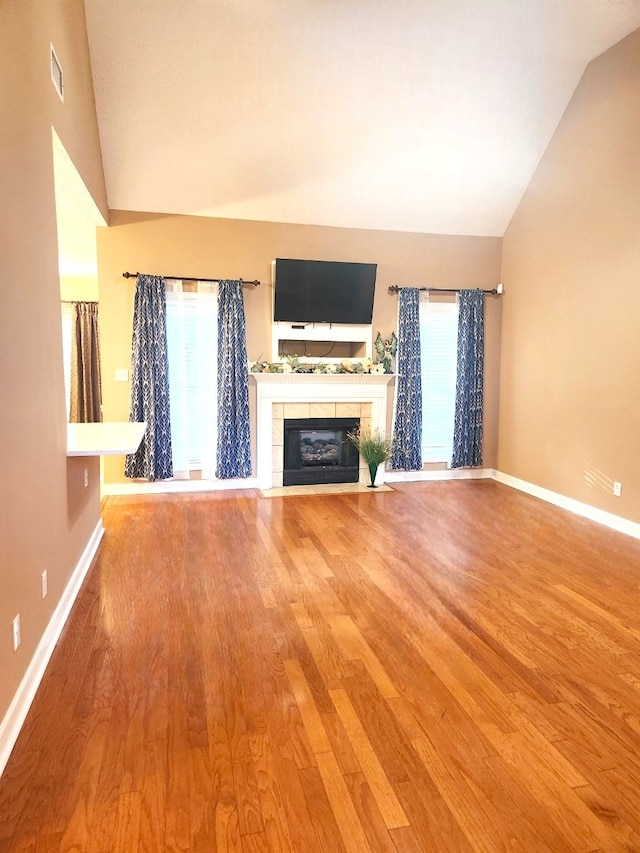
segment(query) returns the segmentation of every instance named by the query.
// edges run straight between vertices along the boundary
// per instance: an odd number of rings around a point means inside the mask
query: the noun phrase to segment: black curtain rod
[[[422,292],[449,293],[459,293],[465,288],[440,288],[424,286],[417,289]],[[483,289],[482,292],[486,294],[497,295],[502,295],[503,291],[503,287],[500,283],[496,288],[490,289]],[[388,291],[390,294],[394,293],[398,293],[402,286],[393,285],[395,286],[389,286]]]
[[[206,278],[190,276],[162,276],[166,279],[175,280],[199,281],[215,283],[219,283],[227,279],[211,278]],[[243,285],[252,286],[260,286],[261,282],[257,280],[247,281],[240,279]],[[125,279],[132,278],[136,278],[141,273],[135,273],[125,272],[122,274]]]

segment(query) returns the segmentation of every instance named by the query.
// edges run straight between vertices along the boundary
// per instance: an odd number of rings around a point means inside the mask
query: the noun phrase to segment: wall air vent
[[[64,102],[64,95],[63,72],[62,68],[52,44],[50,44],[50,57],[51,79],[56,90],[62,102]]]

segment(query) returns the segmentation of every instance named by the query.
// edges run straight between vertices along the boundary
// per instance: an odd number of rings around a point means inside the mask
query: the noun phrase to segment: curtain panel
[[[76,423],[102,422],[102,405],[101,372],[98,318],[98,304],[94,302],[74,302],[73,307],[71,361],[70,400],[69,421]]]
[[[422,466],[421,446],[422,442],[422,398],[421,375],[419,296],[419,290],[415,288],[401,288],[399,292],[398,349],[397,367],[398,377],[392,456],[390,462],[392,468],[398,470],[419,470]]]
[[[125,476],[132,478],[143,478],[153,481],[173,477],[166,326],[166,299],[164,278],[157,276],[138,275],[136,286],[132,342],[132,365],[130,422],[147,422],[145,434],[138,450],[126,457]]]
[[[462,290],[459,295],[455,417],[451,468],[480,467],[482,463],[484,349],[484,295],[482,290]]]
[[[248,387],[248,367],[245,320],[243,301],[242,282],[225,280],[219,283],[218,298],[218,368],[217,372],[218,426],[217,459],[216,476],[220,479],[245,478],[251,475]]]

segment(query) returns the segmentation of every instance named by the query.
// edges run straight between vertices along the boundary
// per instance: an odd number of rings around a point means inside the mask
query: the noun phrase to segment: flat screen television
[[[281,322],[304,323],[325,323],[359,325],[371,325],[377,264],[289,259],[277,258],[275,264],[274,320]]]

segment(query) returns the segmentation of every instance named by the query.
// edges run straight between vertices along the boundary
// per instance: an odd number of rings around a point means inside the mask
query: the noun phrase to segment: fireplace
[[[393,379],[391,374],[300,374],[252,373],[249,380],[256,386],[257,420],[256,449],[258,489],[266,489],[283,487],[284,449],[284,420],[303,418],[346,418],[354,425],[358,419],[363,430],[387,429],[387,408],[388,386]],[[366,466],[361,463],[359,482],[366,485],[368,478]],[[384,482],[384,464],[379,471],[377,482]]]
[[[284,420],[284,436],[283,485],[304,485],[328,483],[357,483],[359,476],[359,463],[358,452],[347,438],[347,433],[357,430],[360,424],[360,418],[350,417],[346,418],[300,418]]]

